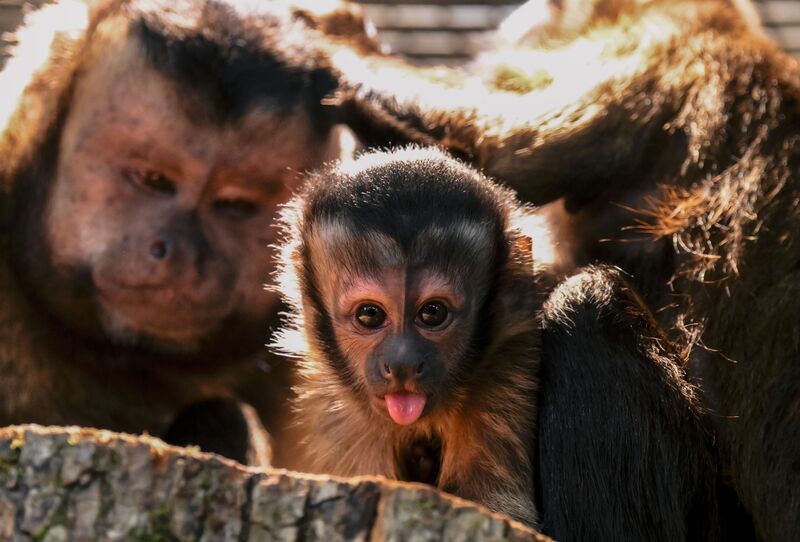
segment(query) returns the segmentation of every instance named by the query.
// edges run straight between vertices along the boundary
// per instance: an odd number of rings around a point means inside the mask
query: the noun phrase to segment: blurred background
[[[438,0],[429,2],[411,1],[390,2],[385,0],[366,0],[360,2],[376,26],[381,40],[389,45],[393,52],[405,55],[412,61],[423,64],[436,63],[458,64],[469,59],[487,47],[489,34],[506,16],[523,2],[511,0]],[[786,50],[800,57],[800,0],[758,0],[756,4],[767,32],[777,39]],[[43,0],[0,0],[0,32],[3,48],[14,39],[8,33],[14,30],[21,20],[24,4],[41,4]]]

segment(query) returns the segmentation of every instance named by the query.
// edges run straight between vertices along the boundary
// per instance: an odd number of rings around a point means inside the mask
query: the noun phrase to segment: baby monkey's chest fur
[[[437,434],[430,436],[418,436],[405,443],[400,443],[394,449],[395,462],[399,479],[411,482],[417,482],[437,486],[441,470],[442,452],[442,440]]]

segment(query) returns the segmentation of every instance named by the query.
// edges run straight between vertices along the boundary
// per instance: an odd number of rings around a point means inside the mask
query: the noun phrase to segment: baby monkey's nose
[[[383,361],[381,368],[381,373],[384,378],[389,381],[395,381],[402,382],[409,379],[420,377],[424,372],[424,361],[418,360],[398,359],[398,360]]]

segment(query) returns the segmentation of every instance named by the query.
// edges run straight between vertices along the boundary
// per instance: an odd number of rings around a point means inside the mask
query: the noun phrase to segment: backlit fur
[[[744,0],[633,0],[581,2],[567,0],[553,3],[551,18],[534,29],[532,39],[484,58],[476,76],[444,70],[417,70],[379,58],[342,60],[341,66],[352,78],[352,99],[367,121],[389,117],[376,127],[383,140],[436,142],[472,161],[488,174],[516,188],[524,200],[551,205],[553,230],[565,260],[580,265],[602,261],[624,268],[688,361],[688,370],[713,414],[725,474],[754,520],[756,536],[765,541],[800,539],[800,470],[800,364],[800,329],[794,316],[800,283],[797,275],[800,185],[800,67],[759,29],[752,4]]]
[[[281,267],[276,288],[291,307],[288,325],[275,346],[298,359],[301,376],[296,404],[306,436],[306,468],[315,472],[343,475],[375,474],[408,481],[406,465],[418,442],[442,447],[421,460],[439,463],[433,484],[535,526],[532,453],[535,436],[539,326],[536,309],[541,305],[529,242],[514,219],[526,213],[511,194],[435,150],[406,149],[392,153],[372,153],[348,165],[334,166],[315,174],[301,194],[286,208],[281,221],[285,236],[281,251]],[[425,262],[413,272],[436,270],[449,280],[478,284],[475,303],[486,308],[471,335],[461,339],[447,365],[444,389],[436,390],[438,407],[411,426],[399,426],[370,408],[370,397],[357,360],[358,352],[349,352],[332,334],[330,307],[338,292],[331,289],[332,277],[355,277],[371,269],[401,267],[411,262]],[[479,259],[478,272],[467,273],[462,259]]]

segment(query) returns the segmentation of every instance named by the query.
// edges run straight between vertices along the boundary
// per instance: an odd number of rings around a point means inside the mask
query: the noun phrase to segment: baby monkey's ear
[[[508,237],[508,261],[501,269],[499,280],[499,286],[494,304],[495,324],[496,328],[493,336],[497,339],[506,339],[521,333],[527,333],[537,326],[537,310],[541,305],[541,298],[540,289],[535,277],[533,255],[533,241],[531,237],[517,232],[511,232]]]

